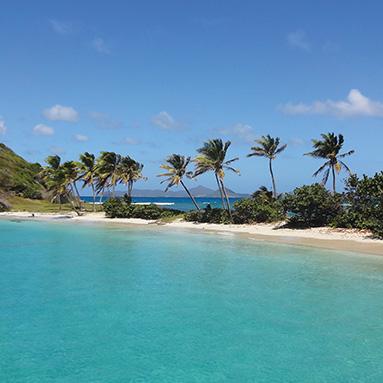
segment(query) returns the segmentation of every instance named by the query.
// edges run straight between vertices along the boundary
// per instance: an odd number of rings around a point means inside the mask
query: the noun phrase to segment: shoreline
[[[156,220],[152,220],[116,218],[109,218],[105,217],[104,213],[98,213],[88,212],[81,216],[77,216],[75,212],[61,213],[10,212],[1,212],[0,218],[13,219],[30,219],[46,221],[51,219],[60,220],[69,220],[72,222],[82,222],[134,226],[157,225],[164,229],[195,231],[195,230],[209,232],[224,235],[237,235],[241,237],[288,244],[308,246],[336,250],[347,251],[378,255],[383,255],[383,240],[376,239],[372,238],[370,232],[356,229],[336,229],[328,227],[302,229],[282,228],[281,223],[273,224],[256,224],[238,225],[230,224],[226,225],[220,224],[197,223],[182,221],[175,221],[170,223],[160,222]]]

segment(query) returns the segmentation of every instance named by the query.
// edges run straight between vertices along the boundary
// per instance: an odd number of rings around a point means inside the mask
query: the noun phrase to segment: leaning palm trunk
[[[269,164],[269,168],[272,180],[274,196],[275,199],[277,199],[276,185],[275,182],[274,175],[272,169],[272,160],[270,157]]]
[[[222,202],[223,208],[226,209],[224,198],[221,186],[219,180],[218,176],[215,172],[215,175],[217,183],[221,198]]]
[[[226,201],[227,205],[227,209],[229,216],[230,220],[232,220],[232,217],[230,205],[227,193],[222,180],[220,180],[221,185]]]
[[[66,196],[70,203],[72,207],[72,208],[77,214],[79,216],[81,215],[79,211],[78,212],[78,207],[76,207],[76,206],[73,202],[70,194],[67,190],[66,192]]]
[[[181,185],[182,185],[189,196],[192,200],[198,211],[200,211],[200,209],[194,198],[187,188],[186,187],[182,181],[181,179],[180,181]]]
[[[95,212],[95,203],[96,195],[95,188],[92,182],[91,187],[92,185],[93,197],[93,212]]]
[[[73,184],[76,192],[78,203],[79,208],[81,209],[82,207],[81,199],[77,186],[75,181],[73,181]]]

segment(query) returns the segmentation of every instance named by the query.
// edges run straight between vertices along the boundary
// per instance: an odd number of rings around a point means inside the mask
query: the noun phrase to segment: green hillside
[[[43,186],[40,182],[38,175],[42,168],[40,164],[36,163],[30,163],[23,159],[2,143],[0,143],[0,194],[5,197],[15,195],[22,193],[25,197],[32,198],[41,198],[41,194],[44,190]]]

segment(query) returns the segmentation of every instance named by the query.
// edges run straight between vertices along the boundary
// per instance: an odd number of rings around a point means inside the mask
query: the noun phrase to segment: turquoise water
[[[190,198],[182,198],[160,197],[132,197],[132,202],[145,203],[157,203],[164,207],[183,211],[187,212],[191,210],[196,210],[195,206]],[[200,198],[195,198],[195,199],[200,209],[206,208],[207,205],[210,204],[211,208],[222,208],[222,203],[221,198]],[[81,199],[89,203],[92,203],[94,197],[85,196],[84,198],[82,195]],[[232,205],[235,201],[241,198],[230,198],[230,204]],[[109,197],[103,197],[103,202]],[[96,201],[99,202],[99,198],[96,198]]]
[[[170,231],[164,227],[126,228],[65,222],[11,221],[0,219],[0,382],[24,383],[45,382],[306,382],[383,382],[383,258],[242,239],[230,236]]]

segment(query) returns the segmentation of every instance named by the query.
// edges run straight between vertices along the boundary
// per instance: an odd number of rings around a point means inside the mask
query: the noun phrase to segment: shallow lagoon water
[[[178,231],[152,227],[135,228],[61,222],[16,221],[0,220],[0,382],[309,382],[383,382],[383,257],[271,243],[234,237]]]

